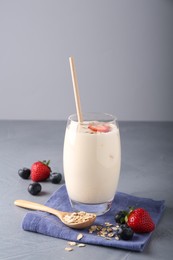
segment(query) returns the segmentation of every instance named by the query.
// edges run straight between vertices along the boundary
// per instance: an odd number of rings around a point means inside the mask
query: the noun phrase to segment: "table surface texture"
[[[151,259],[164,260],[173,258],[173,226],[172,222],[173,216],[173,122],[119,122],[120,128],[122,152],[122,161],[120,178],[118,188],[119,191],[141,197],[146,197],[158,200],[165,200],[166,208],[164,214],[152,236],[150,241],[142,253],[133,252],[125,250],[89,245],[83,248],[76,248],[71,253],[64,250],[67,245],[67,241],[39,234],[24,231],[21,227],[22,219],[28,210],[14,206],[14,201],[17,199],[31,200],[40,203],[45,203],[55,190],[57,190],[64,182],[64,176],[60,184],[53,184],[47,181],[42,183],[42,191],[40,195],[34,196],[28,193],[27,189],[31,180],[23,180],[18,175],[18,169],[25,167],[30,167],[32,163],[38,160],[50,159],[52,170],[63,173],[63,148],[64,134],[66,125],[66,121],[14,121],[2,120],[0,123],[0,175],[1,179],[0,184],[0,259],[5,260],[14,259],[21,260],[40,259],[44,260],[51,259],[86,260],[90,259],[99,260],[144,260]]]

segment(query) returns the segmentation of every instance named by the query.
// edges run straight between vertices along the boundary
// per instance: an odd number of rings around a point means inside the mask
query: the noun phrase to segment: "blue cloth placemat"
[[[48,213],[37,211],[31,211],[26,214],[23,220],[22,225],[23,229],[25,230],[34,232],[54,237],[68,240],[69,241],[77,241],[77,235],[82,232],[83,236],[79,243],[85,243],[104,246],[125,249],[135,251],[143,251],[143,250],[150,238],[152,233],[142,234],[134,234],[132,241],[114,240],[116,239],[106,240],[105,238],[97,236],[96,234],[88,234],[88,228],[83,230],[77,230],[71,229],[65,226],[57,217],[52,215]],[[114,217],[116,212],[123,209],[127,209],[129,206],[142,207],[146,209],[150,214],[155,224],[157,224],[162,215],[165,207],[164,205],[164,201],[156,201],[151,199],[145,198],[141,198],[123,193],[117,192],[113,202],[111,210],[102,216],[97,217],[95,224],[98,225],[102,225],[106,222],[115,223]],[[45,204],[50,207],[64,211],[72,211],[70,203],[68,197],[65,185],[64,185],[55,192]]]

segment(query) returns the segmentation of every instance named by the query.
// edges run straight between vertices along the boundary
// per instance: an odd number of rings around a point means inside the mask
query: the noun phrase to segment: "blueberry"
[[[127,223],[124,223],[119,226],[123,229],[128,227]]]
[[[24,179],[28,179],[30,175],[31,171],[31,170],[27,168],[22,168],[24,169],[19,169],[18,173],[20,177]]]
[[[125,223],[125,219],[126,213],[125,211],[119,211],[115,216],[115,220],[117,223],[121,223],[121,224]]]
[[[120,227],[118,227],[117,231],[117,235],[121,235],[123,231],[124,230]]]
[[[133,231],[130,227],[125,227],[127,228],[122,229],[122,233],[120,235],[121,239],[126,240],[131,240],[133,236],[134,232]]]
[[[60,173],[53,172],[55,173],[51,173],[49,179],[50,177],[50,181],[55,184],[61,183],[60,182],[62,178],[62,174]]]
[[[41,183],[35,182],[30,184],[29,184],[28,188],[28,192],[33,195],[37,195],[39,192],[40,194],[40,192],[42,188],[40,184]]]

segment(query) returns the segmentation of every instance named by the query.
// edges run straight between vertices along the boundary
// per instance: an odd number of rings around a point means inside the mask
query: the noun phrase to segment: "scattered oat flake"
[[[106,235],[109,234],[105,231],[100,231],[100,234],[102,235]]]
[[[97,226],[97,229],[98,231],[102,229],[102,226]]]
[[[66,247],[65,250],[71,252],[69,251],[73,251],[73,248],[69,247]]]
[[[110,227],[108,227],[107,230],[107,232],[112,232],[114,230]]]
[[[108,228],[109,227],[114,225],[108,222],[105,222],[105,224]]]
[[[77,240],[81,240],[83,238],[83,234],[81,233],[79,233],[77,237]]]
[[[114,226],[116,227],[112,227],[112,230],[116,231],[118,228],[119,227]]]
[[[108,237],[113,237],[115,234],[112,232],[108,234]]]
[[[80,243],[76,246],[81,247],[85,247],[86,245],[82,243]]]
[[[89,230],[94,231],[98,230],[97,229],[97,226],[96,225],[92,225]]]
[[[74,246],[78,244],[77,243],[73,241],[68,241],[68,243],[70,246]]]

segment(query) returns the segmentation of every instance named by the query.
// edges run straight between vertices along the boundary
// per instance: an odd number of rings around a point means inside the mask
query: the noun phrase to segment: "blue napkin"
[[[125,249],[135,251],[142,251],[148,242],[150,238],[152,233],[142,234],[134,234],[133,239],[129,241],[117,240],[114,239],[108,240],[102,237],[97,236],[95,233],[90,234],[88,231],[88,228],[83,230],[77,230],[66,227],[57,217],[52,215],[48,213],[37,211],[32,211],[27,213],[23,220],[22,225],[24,230],[30,231],[46,235],[71,241],[104,246]],[[146,209],[150,214],[155,224],[156,225],[161,217],[165,207],[164,205],[164,201],[156,201],[151,199],[145,198],[141,198],[123,193],[117,192],[113,202],[111,210],[105,214],[96,218],[95,225],[102,225],[106,222],[115,223],[114,217],[116,212],[123,209],[127,209],[129,206],[142,207]],[[50,207],[64,211],[72,211],[70,203],[68,197],[65,185],[64,185],[55,192],[45,204]],[[83,238],[79,241],[77,241],[77,236],[79,233],[83,233]]]

